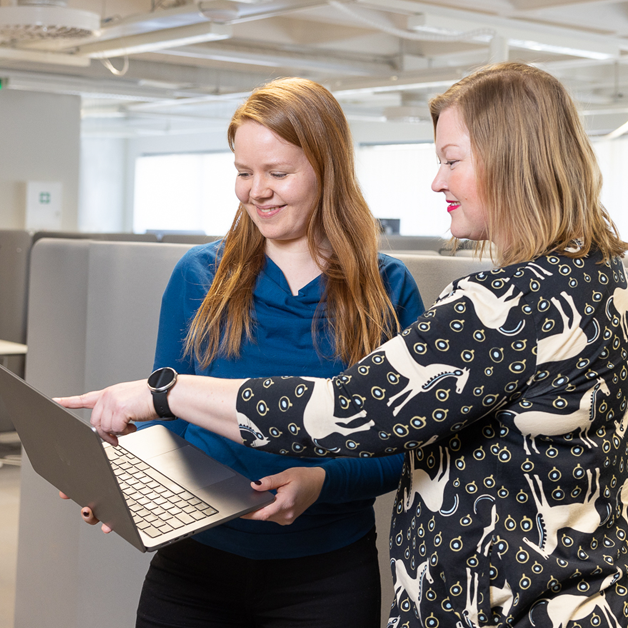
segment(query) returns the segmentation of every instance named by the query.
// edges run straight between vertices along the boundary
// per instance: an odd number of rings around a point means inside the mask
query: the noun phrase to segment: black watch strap
[[[153,396],[153,401],[155,410],[160,418],[165,419],[170,419],[175,418],[171,411],[169,406],[167,397],[168,391],[163,392],[159,392],[151,391]]]
[[[177,374],[175,370],[169,367],[164,367],[154,371],[148,378],[147,383],[153,397],[153,402],[155,410],[158,416],[163,419],[171,419],[175,418],[169,407],[167,396],[170,390],[175,384],[177,380]]]

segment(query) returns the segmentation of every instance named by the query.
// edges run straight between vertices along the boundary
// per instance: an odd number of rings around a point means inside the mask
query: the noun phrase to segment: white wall
[[[391,122],[365,121],[358,121],[350,120],[350,125],[353,138],[355,144],[390,143],[421,142],[430,141],[434,140],[432,121],[415,123],[389,121]]]
[[[72,230],[77,228],[80,137],[80,97],[61,95],[11,90],[0,90],[0,191],[0,229],[21,229],[25,227],[25,181],[57,181],[63,184],[62,220],[61,229]]]

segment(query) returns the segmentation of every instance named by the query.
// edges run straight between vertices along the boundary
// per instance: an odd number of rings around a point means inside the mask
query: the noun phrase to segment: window
[[[435,153],[434,143],[375,145],[364,145],[359,147],[357,153],[357,173],[366,200],[375,216],[381,219],[400,218],[400,235],[436,236],[450,238],[449,229],[450,222],[443,195],[435,193],[431,190],[431,183],[437,172],[438,162]]]
[[[613,140],[603,140],[592,143],[603,177],[602,202],[616,225],[623,240],[628,239],[628,215],[626,203],[626,169],[628,162],[628,138],[620,138]]]
[[[236,173],[231,152],[217,152],[148,156],[138,158],[136,165],[134,231],[140,233],[150,230],[200,231],[212,235],[223,235],[230,227],[238,205],[234,190]],[[362,145],[356,151],[357,174],[366,200],[375,216],[381,219],[400,219],[400,235],[422,235],[448,238],[450,222],[443,195],[434,193],[430,187],[438,167],[433,143]],[[598,142],[593,144],[604,178],[602,200],[624,239],[628,238],[628,213],[625,209],[625,165],[628,161],[628,138]]]
[[[209,235],[223,235],[229,229],[238,206],[234,190],[236,173],[231,152],[145,156],[137,159],[136,168],[133,231],[139,233],[151,230],[204,232]]]

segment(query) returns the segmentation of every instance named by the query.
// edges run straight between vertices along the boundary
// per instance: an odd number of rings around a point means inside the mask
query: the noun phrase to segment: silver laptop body
[[[4,367],[0,366],[0,405],[5,405],[31,463],[37,473],[81,506],[89,506],[97,518],[142,552],[151,551],[262,507],[274,501],[272,493],[253,491],[248,479],[212,458],[163,426],[156,425],[119,438],[120,446],[115,448],[103,442],[93,428],[71,412],[41,393]],[[119,455],[127,452],[131,460],[119,461]]]

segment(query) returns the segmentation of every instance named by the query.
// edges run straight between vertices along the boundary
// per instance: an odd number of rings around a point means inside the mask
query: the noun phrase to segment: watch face
[[[165,367],[156,370],[148,377],[148,385],[152,390],[159,391],[164,391],[169,389],[176,382],[177,374],[175,370],[169,367]]]

